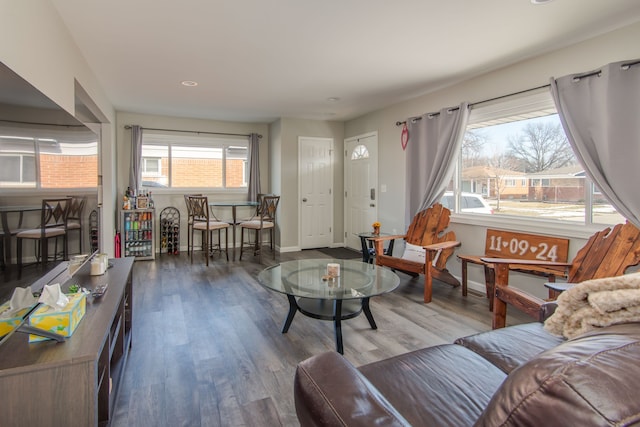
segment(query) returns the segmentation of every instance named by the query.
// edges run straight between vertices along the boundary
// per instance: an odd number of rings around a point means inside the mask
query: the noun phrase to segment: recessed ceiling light
[[[338,97],[331,97],[327,98],[327,101],[332,102],[336,102],[340,101],[340,98]]]
[[[198,83],[194,81],[184,80],[186,81],[182,81],[181,83],[183,86],[192,87],[197,86],[198,84]]]
[[[537,5],[539,5],[549,3],[554,0],[530,0],[532,4]]]

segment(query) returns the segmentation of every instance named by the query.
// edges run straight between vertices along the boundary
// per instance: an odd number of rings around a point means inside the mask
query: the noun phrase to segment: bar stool
[[[63,238],[63,259],[68,259],[67,219],[72,198],[69,197],[56,199],[46,199],[42,200],[41,216],[40,227],[21,231],[16,234],[17,242],[17,248],[18,278],[21,278],[23,263],[22,255],[23,249],[23,242],[26,240],[33,240],[37,241],[36,248],[36,259],[44,268],[49,259],[48,253],[49,239],[55,238],[54,260],[57,260],[57,244],[59,236]]]
[[[202,249],[205,253],[207,267],[209,264],[209,256],[214,247],[211,241],[213,236],[213,231],[218,231],[218,244],[216,245],[219,251],[222,252],[221,237],[222,230],[225,230],[225,244],[224,251],[228,262],[228,229],[231,225],[227,222],[219,221],[210,211],[207,196],[185,196],[187,202],[187,206],[191,209],[193,220],[190,235],[190,249],[191,263],[193,263],[194,230],[202,231]]]
[[[260,206],[255,216],[248,221],[244,221],[239,224],[241,228],[240,260],[245,249],[254,248],[254,255],[258,254],[260,257],[260,262],[262,262],[262,236],[264,231],[268,229],[270,236],[270,247],[273,253],[273,257],[275,260],[274,239],[274,233],[276,222],[276,211],[280,200],[280,196],[268,195],[264,195]],[[244,230],[255,230],[255,238],[256,240],[254,244],[249,243],[245,246],[244,239]]]
[[[83,214],[86,202],[86,196],[81,197],[73,196],[69,196],[72,200],[69,209],[68,219],[67,224],[67,232],[76,231],[78,232],[79,246],[79,253],[83,253]]]

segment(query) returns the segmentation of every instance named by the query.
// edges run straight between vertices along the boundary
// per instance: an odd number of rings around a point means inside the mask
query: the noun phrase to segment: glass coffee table
[[[354,318],[363,311],[372,329],[377,329],[369,304],[370,297],[394,291],[399,284],[400,278],[389,269],[358,261],[331,259],[305,259],[285,262],[265,269],[257,275],[259,283],[266,288],[287,295],[290,307],[281,333],[287,333],[295,315],[299,311],[306,316],[318,319],[334,321],[336,345],[336,351],[343,354],[343,346],[341,321]],[[340,264],[340,276],[332,280],[326,280],[328,263]]]

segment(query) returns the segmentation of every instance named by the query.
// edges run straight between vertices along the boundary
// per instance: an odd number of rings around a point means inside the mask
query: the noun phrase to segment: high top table
[[[369,304],[370,297],[394,291],[400,283],[399,277],[389,269],[358,261],[330,259],[309,259],[289,261],[265,269],[257,275],[259,283],[266,288],[287,295],[290,307],[281,333],[287,333],[297,311],[312,318],[335,321],[336,351],[343,354],[343,344],[341,326],[341,321],[353,318],[364,312],[372,329],[377,329]],[[325,281],[322,277],[327,275],[327,266],[330,263],[340,264],[340,276],[334,280]]]
[[[233,247],[232,260],[235,260],[236,240],[237,211],[237,206],[244,207],[255,207],[259,206],[259,203],[254,201],[210,201],[209,204],[210,208],[217,207],[231,207],[232,211],[232,219],[231,226],[232,224],[233,242]]]

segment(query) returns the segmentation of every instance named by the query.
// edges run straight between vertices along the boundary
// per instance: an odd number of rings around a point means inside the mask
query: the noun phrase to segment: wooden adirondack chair
[[[617,276],[624,274],[627,269],[640,263],[640,230],[632,224],[628,222],[624,224],[618,224],[612,228],[608,227],[592,236],[584,247],[580,249],[571,263],[557,263],[541,261],[532,261],[497,258],[481,258],[486,262],[493,263],[495,267],[495,286],[493,308],[493,329],[505,327],[506,319],[506,308],[508,303],[521,310],[540,321],[544,311],[542,309],[546,301],[513,287],[509,287],[509,267],[516,265],[531,265],[551,267],[563,267],[567,269],[568,285],[579,283],[586,280]],[[549,297],[552,301],[559,295],[561,288],[555,284],[549,284]]]
[[[450,211],[439,203],[418,213],[412,221],[406,235],[381,236],[370,238],[374,243],[377,265],[384,266],[416,276],[421,273],[425,276],[424,303],[432,302],[432,277],[456,287],[460,285],[459,281],[449,273],[446,267],[447,260],[453,253],[455,247],[460,246],[453,231],[445,232],[450,220]],[[407,243],[423,247],[426,251],[425,262],[418,262],[384,254],[384,241],[404,238]]]

